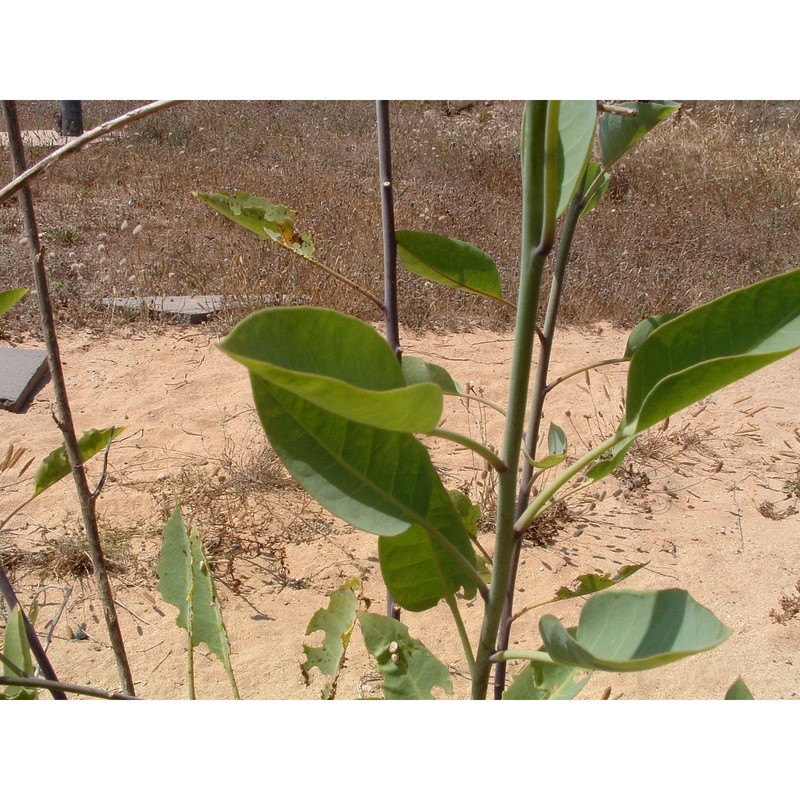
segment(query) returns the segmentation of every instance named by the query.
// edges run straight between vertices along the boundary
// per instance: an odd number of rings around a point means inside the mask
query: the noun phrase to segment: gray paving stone
[[[222,297],[217,295],[208,295],[204,296],[157,296],[103,298],[104,305],[140,311],[144,310],[168,316],[183,318],[190,323],[195,323],[204,321],[212,314],[219,311],[222,306]]]
[[[18,412],[24,410],[26,404],[48,371],[47,355],[45,350],[0,347],[0,409]]]

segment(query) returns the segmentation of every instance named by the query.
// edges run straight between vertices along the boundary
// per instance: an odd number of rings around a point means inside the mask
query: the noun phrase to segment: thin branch
[[[45,689],[54,694],[58,692],[62,693],[69,692],[102,699],[117,700],[137,700],[134,696],[122,693],[115,693],[91,687],[66,683],[54,680],[26,677],[0,676],[0,685],[16,686]],[[67,699],[65,695],[63,699]]]
[[[557,386],[562,383],[571,378],[594,369],[604,366],[629,362],[630,358],[621,357],[619,358],[614,358],[597,361],[564,374],[553,381],[544,388],[544,392],[548,393]]]
[[[26,183],[19,188],[19,204],[30,253],[43,333],[59,416],[57,423],[63,434],[64,442],[77,492],[97,587],[122,686],[127,693],[134,694],[134,685],[114,604],[113,595],[100,539],[95,506],[96,501],[89,488],[73,420],[67,392],[47,275],[44,264],[44,253],[39,236],[31,190]],[[19,175],[25,174],[25,156],[15,102],[2,100],[3,113],[9,137],[9,143],[15,172]]]
[[[508,471],[508,466],[498,454],[485,445],[459,432],[444,428],[436,427],[428,434],[434,436],[453,442],[469,449],[479,455],[499,473],[504,473]]]
[[[158,101],[131,111],[113,120],[104,123],[76,138],[47,156],[33,166],[22,172],[0,191],[0,203],[5,200],[27,184],[40,173],[47,169],[59,160],[76,152],[90,142],[108,133],[152,114],[173,106],[185,101],[170,100],[172,101]]]
[[[1,565],[0,568],[0,591],[10,610],[19,604],[29,646],[43,674],[51,681],[58,681],[57,676],[33,627],[18,600],[11,584]],[[55,687],[51,692],[55,700],[67,700],[66,694]]]
[[[397,305],[397,254],[392,177],[390,125],[388,101],[378,99],[376,106],[378,137],[380,193],[382,220],[382,227],[384,266],[384,296],[383,311],[385,326],[385,338],[399,361],[402,361],[402,349],[400,343],[398,306]],[[400,609],[391,594],[387,590],[386,601],[386,612],[388,617],[400,620]]]

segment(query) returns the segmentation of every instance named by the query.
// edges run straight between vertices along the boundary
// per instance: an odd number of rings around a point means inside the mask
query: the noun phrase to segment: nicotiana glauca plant
[[[408,612],[423,612],[446,602],[470,672],[472,698],[487,698],[492,680],[494,697],[537,699],[575,696],[593,671],[635,671],[653,668],[718,646],[731,631],[684,590],[641,591],[612,588],[642,567],[634,564],[613,576],[581,575],[576,590],[559,592],[551,601],[587,595],[577,626],[567,629],[550,613],[539,618],[540,647],[509,649],[511,627],[523,612],[513,611],[522,536],[535,520],[566,495],[603,479],[620,464],[637,435],[710,394],[800,348],[800,270],[779,275],[681,314],[647,318],[633,330],[619,361],[629,362],[624,417],[611,437],[568,461],[566,434],[553,425],[545,438],[540,428],[546,398],[563,380],[596,364],[551,381],[548,373],[571,244],[579,221],[601,200],[615,163],[655,126],[679,108],[672,102],[627,103],[611,107],[591,101],[534,101],[525,105],[521,131],[522,225],[514,344],[506,404],[491,404],[504,418],[504,436],[496,449],[440,426],[444,396],[462,392],[454,379],[441,367],[395,351],[370,325],[327,308],[272,308],[250,315],[223,340],[220,347],[249,370],[256,409],[271,445],[293,477],[324,507],[354,527],[377,535],[382,577],[393,600]],[[332,679],[322,694],[332,696],[353,628],[357,625],[384,678],[385,698],[429,698],[434,685],[452,691],[447,669],[399,620],[359,610],[359,582],[353,579],[331,595],[329,607],[315,614],[307,632],[326,631],[322,647],[306,647],[305,675],[315,666]],[[427,232],[398,230],[395,234],[400,260],[407,269],[428,279],[504,303],[499,272],[491,257],[465,242]],[[497,473],[497,508],[492,546],[477,548],[474,504],[462,493],[447,489],[419,437],[445,437],[477,452]],[[197,194],[229,219],[318,265],[310,234],[295,232],[293,211],[248,194]],[[470,639],[464,617],[467,602],[477,598],[482,617],[478,639]],[[543,317],[538,317],[546,264],[553,274]],[[506,663],[524,664],[509,683]],[[735,684],[729,695],[743,698],[749,692]],[[547,441],[547,453],[536,452],[540,440]]]

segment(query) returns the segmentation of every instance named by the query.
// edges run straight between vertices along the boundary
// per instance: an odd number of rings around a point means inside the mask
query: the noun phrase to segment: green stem
[[[571,378],[589,371],[595,369],[605,366],[629,362],[630,358],[620,357],[601,360],[571,371],[560,376],[545,387],[543,392],[548,393],[562,383]]]
[[[463,620],[463,618],[458,608],[457,602],[454,596],[448,595],[445,599],[450,609],[454,619],[471,676],[475,673],[475,661],[470,641]]]
[[[491,658],[494,663],[500,663],[512,660],[524,660],[550,664],[555,663],[551,657],[547,653],[539,651],[513,650],[506,650],[495,653]]]
[[[588,467],[602,455],[624,438],[618,434],[614,434],[595,448],[589,451],[565,470],[553,482],[549,483],[520,516],[515,525],[515,529],[520,532],[527,529],[549,501],[553,498],[560,488],[582,471]]]
[[[493,451],[485,445],[472,439],[465,435],[453,430],[437,427],[428,433],[433,436],[457,443],[473,451],[479,455],[495,468],[498,473],[504,473],[508,471],[508,467],[502,459]]]
[[[566,267],[576,226],[583,207],[579,192],[570,203],[559,245],[543,327],[539,333],[540,349],[532,395],[527,435],[525,445],[526,460],[520,477],[516,508],[516,515],[521,514],[528,504],[533,483],[535,458],[547,389],[546,385],[564,282]],[[521,553],[522,539],[518,536],[515,542],[512,558],[509,584],[497,644],[497,650],[504,650],[508,646],[513,618],[513,607],[518,566]],[[503,663],[495,669],[494,692],[495,699],[501,699],[505,688],[506,671]]]
[[[193,644],[191,631],[187,631],[188,639],[188,669],[187,667],[189,698],[191,700],[196,700],[194,672]]]
[[[506,409],[500,405],[476,394],[460,393],[454,393],[450,396],[455,396],[472,403],[472,401],[484,404],[501,414],[501,415],[506,416]]]
[[[472,683],[472,698],[485,700],[491,668],[491,656],[494,651],[508,585],[515,537],[514,526],[517,475],[525,417],[542,273],[548,252],[547,243],[554,227],[545,217],[546,210],[554,208],[556,201],[547,195],[558,189],[552,178],[557,168],[558,105],[534,100],[526,105],[523,121],[522,142],[522,227],[520,283],[502,459],[508,466],[508,471],[498,476],[498,502],[492,576],[476,657],[476,665]],[[554,129],[556,148],[552,146]]]

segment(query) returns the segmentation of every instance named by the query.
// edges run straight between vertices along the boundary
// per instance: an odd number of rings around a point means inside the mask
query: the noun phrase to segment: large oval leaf
[[[608,167],[628,151],[655,126],[680,108],[679,104],[669,101],[662,102],[622,103],[623,107],[634,109],[637,113],[632,117],[608,113],[603,114],[599,127],[599,139],[603,164]]]
[[[559,133],[559,161],[558,168],[560,183],[559,197],[557,207],[557,216],[563,212],[579,187],[591,154],[597,116],[597,104],[595,100],[583,101],[561,101],[558,121]]]
[[[499,272],[494,262],[487,254],[475,247],[459,240],[435,234],[408,230],[397,230],[396,235],[399,257],[407,270],[435,282],[498,300],[503,298]]]
[[[553,615],[544,615],[538,623],[546,652],[558,663],[583,668],[619,672],[640,671],[664,665],[717,646],[725,641],[732,633],[710,611],[692,599],[686,591],[677,588],[658,591],[625,591],[605,592],[591,597],[584,606],[574,635],[567,631]]]
[[[400,606],[410,611],[419,612],[434,607],[440,600],[452,595],[463,585],[468,600],[475,596],[474,584],[465,578],[463,569],[437,540],[432,538],[422,526],[416,525],[398,536],[382,537],[379,541],[379,556],[382,575],[387,588],[394,599]],[[475,557],[470,540],[463,535],[467,523],[453,505],[453,497],[437,479],[432,489],[427,521],[453,543],[469,563],[475,565]]]
[[[455,557],[439,544],[431,545],[428,528],[434,528],[474,567],[476,562],[467,531],[430,460],[427,449],[411,434],[383,430],[351,421],[312,404],[251,374],[254,398],[261,422],[275,451],[291,474],[323,507],[353,526],[383,536],[396,536],[412,529],[415,548],[409,547],[407,540],[380,559],[390,584],[415,610],[430,607],[462,586],[468,596],[474,596],[475,583]],[[419,588],[404,592],[405,568],[409,561],[414,561],[421,577],[435,575],[435,581],[422,581]]]
[[[800,270],[795,270],[736,291],[679,316],[652,331],[634,354],[629,366],[626,405],[626,416],[620,434],[629,436],[641,431],[714,392],[797,350],[800,346]]]
[[[322,408],[354,421],[388,430],[407,432],[428,432],[437,426],[443,411],[442,391],[435,383],[427,382],[407,386],[400,364],[387,342],[370,326],[355,318],[328,309],[304,307],[267,309],[253,314],[238,325],[220,344],[222,350],[248,368],[251,373]]]

